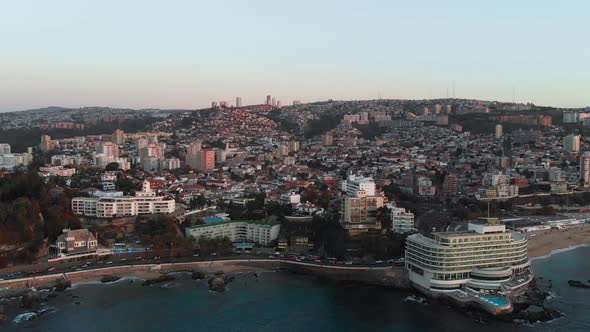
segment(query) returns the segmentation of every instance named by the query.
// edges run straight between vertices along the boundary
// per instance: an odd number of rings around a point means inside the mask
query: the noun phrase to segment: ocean
[[[2,331],[143,331],[401,331],[557,331],[590,331],[590,289],[570,288],[567,283],[568,279],[589,280],[590,276],[590,246],[555,253],[533,261],[535,275],[552,284],[550,304],[565,313],[565,317],[549,322],[523,326],[500,322],[483,324],[475,321],[461,312],[438,303],[422,304],[412,300],[411,293],[375,287],[336,283],[284,272],[265,272],[255,276],[251,273],[238,274],[225,293],[209,292],[206,280],[198,281],[183,278],[163,285],[143,287],[139,281],[123,280],[110,284],[80,284],[60,294],[47,304],[45,314],[33,320],[17,322],[11,321],[0,326]]]

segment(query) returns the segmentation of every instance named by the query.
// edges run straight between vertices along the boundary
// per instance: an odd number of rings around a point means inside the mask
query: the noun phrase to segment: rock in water
[[[208,283],[209,285],[209,289],[213,291],[219,292],[223,292],[225,290],[225,286],[226,284],[224,278],[220,277],[213,277],[215,278],[211,278]]]
[[[197,271],[192,271],[191,278],[194,280],[201,280],[205,278],[205,274],[203,272]]]
[[[36,292],[30,291],[23,295],[21,300],[22,302],[22,307],[28,309],[37,309],[40,305],[42,301],[42,297],[40,293],[38,292]]]
[[[64,291],[68,288],[71,287],[71,281],[69,280],[63,279],[59,279],[54,289],[56,291]]]
[[[590,288],[590,284],[586,284],[581,281],[577,280],[568,280],[568,282],[569,286],[573,287],[582,288]]]
[[[113,275],[106,275],[102,277],[101,280],[102,283],[107,283],[116,281],[120,279],[120,277]]]
[[[142,284],[142,286],[149,286],[155,284],[171,281],[175,280],[175,277],[171,275],[162,275],[158,277],[157,278],[145,280]]]

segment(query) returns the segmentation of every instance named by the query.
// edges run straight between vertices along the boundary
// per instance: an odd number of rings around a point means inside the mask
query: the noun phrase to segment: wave
[[[37,318],[40,315],[35,312],[26,312],[16,316],[13,321],[13,322],[18,324],[19,323]]]
[[[412,302],[420,304],[426,304],[426,299],[422,297],[414,295],[411,295],[404,298],[404,302]]]
[[[530,260],[532,261],[544,259],[548,258],[556,254],[557,254],[577,249],[583,247],[585,247],[590,246],[589,242],[584,244],[574,245],[567,247],[553,250],[549,253],[545,255],[537,257],[531,258]]]

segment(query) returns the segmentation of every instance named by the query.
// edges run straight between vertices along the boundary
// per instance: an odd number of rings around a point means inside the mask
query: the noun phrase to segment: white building
[[[156,196],[156,194],[150,187],[148,181],[144,181],[143,189],[134,196],[118,197],[78,197],[72,199],[72,210],[74,214],[102,218],[124,217],[159,213],[164,214],[169,214],[174,212],[176,207],[174,199],[162,196]]]
[[[0,143],[0,155],[9,154],[11,153],[11,146],[8,144],[4,143]]]
[[[418,190],[418,195],[423,196],[433,196],[435,193],[435,188],[432,184],[432,182],[429,178],[425,177],[420,177],[417,182]]]
[[[268,246],[270,242],[278,238],[280,229],[280,224],[274,224],[257,221],[225,221],[223,222],[217,222],[189,227],[185,229],[186,236],[190,236],[197,239],[204,237],[208,239],[212,239],[222,237],[227,237],[233,242],[253,242]]]
[[[445,291],[462,288],[483,289],[510,291],[525,285],[532,280],[532,274],[530,270],[530,262],[528,258],[527,239],[523,234],[506,230],[505,226],[490,218],[469,223],[467,231],[433,233],[431,238],[421,234],[410,235],[407,239],[405,261],[411,283],[422,290],[433,291]]]
[[[301,203],[301,196],[299,193],[293,192],[290,192],[282,194],[280,200],[282,204],[297,204]]]
[[[392,222],[392,231],[398,233],[403,233],[416,232],[414,214],[410,212],[403,208],[397,207],[389,203],[385,205],[390,209],[391,213],[390,214]]]
[[[33,158],[32,154],[27,152],[28,153],[16,153],[0,154],[0,169],[12,169],[18,166],[27,166],[32,162]]]
[[[355,197],[359,191],[364,191],[367,196],[375,196],[375,184],[372,178],[358,176],[350,174],[347,180],[342,180],[342,191],[346,192],[346,195],[350,196]]]
[[[495,137],[496,139],[500,139],[503,135],[503,126],[501,124],[497,124],[495,127]]]

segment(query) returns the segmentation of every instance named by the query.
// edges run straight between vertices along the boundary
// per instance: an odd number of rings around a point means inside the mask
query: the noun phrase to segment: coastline
[[[571,250],[583,245],[590,245],[590,224],[580,224],[561,229],[544,230],[531,232],[527,232],[529,257],[531,260],[540,259],[551,254],[555,251],[562,250]]]

